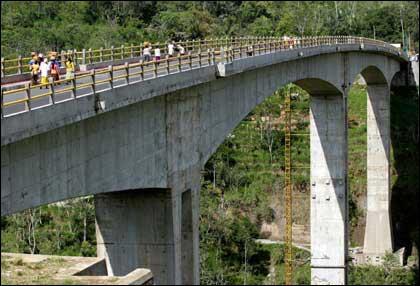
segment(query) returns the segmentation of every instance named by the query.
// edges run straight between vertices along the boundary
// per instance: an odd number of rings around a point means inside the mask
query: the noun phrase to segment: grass
[[[1,284],[4,285],[86,285],[109,284],[113,285],[121,279],[118,277],[107,277],[105,280],[87,276],[74,278],[70,276],[59,278],[55,275],[63,275],[62,270],[67,269],[77,263],[87,263],[77,258],[50,257],[39,262],[25,262],[22,258],[8,255],[2,255],[1,260]],[[80,280],[80,278],[86,278],[86,280]]]
[[[59,285],[65,282],[52,279],[52,277],[61,267],[68,267],[72,264],[61,258],[46,259],[45,261],[26,263],[20,258],[5,256],[2,255],[1,280],[1,285],[18,285],[27,284],[50,285]],[[78,282],[67,279],[70,282],[64,284],[78,284]]]

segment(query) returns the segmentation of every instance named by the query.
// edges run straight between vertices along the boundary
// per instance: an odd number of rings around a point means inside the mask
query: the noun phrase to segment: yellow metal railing
[[[91,64],[126,59],[138,57],[142,56],[142,51],[143,45],[131,45],[127,46],[113,47],[106,49],[102,48],[98,49],[83,49],[82,51],[72,50],[62,51],[57,54],[63,58],[69,56],[73,58],[76,64]],[[176,45],[180,44],[188,51],[206,50],[222,46],[248,44],[255,44],[261,41],[268,41],[278,39],[273,37],[242,37],[238,38],[227,38],[209,39],[185,41],[175,43]],[[297,45],[309,45],[342,44],[346,42],[350,43],[352,41],[354,43],[362,41],[367,44],[382,45],[387,43],[381,41],[358,37],[339,36],[331,37],[317,37],[295,38],[293,39],[300,44]],[[1,58],[1,78],[13,75],[29,73],[29,67],[28,63],[31,58],[19,56],[18,58],[10,59]],[[160,47],[162,54],[167,54],[167,45],[164,43],[154,43],[151,47]]]
[[[220,62],[227,63],[237,59],[263,54],[301,48],[307,48],[321,46],[356,44],[362,48],[366,44],[384,47],[394,52],[399,52],[398,49],[384,42],[360,37],[340,36],[328,37],[314,37],[287,39],[268,37],[257,37],[227,38],[210,40],[190,41],[185,43],[185,48],[189,49],[188,54],[172,57],[166,56],[160,60],[145,62],[141,60],[137,63],[127,63],[120,65],[111,65],[107,68],[96,69],[86,72],[77,73],[72,79],[56,81],[52,81],[46,84],[33,86],[29,84],[22,88],[6,91],[2,89],[1,98],[1,117],[5,116],[5,109],[24,103],[26,111],[31,110],[31,104],[34,100],[48,97],[50,99],[48,105],[56,102],[55,98],[57,94],[71,93],[73,99],[78,97],[77,91],[88,88],[92,91],[81,95],[97,92],[97,85],[109,84],[109,88],[113,88],[115,83],[122,80],[127,84],[144,80],[147,75],[153,78],[199,67],[213,65]],[[43,94],[33,94],[33,89],[47,87],[49,91]],[[98,50],[89,51],[89,59],[95,58]],[[128,53],[135,55],[137,47],[131,46]],[[97,75],[108,74],[106,79],[96,79]],[[68,88],[60,89],[61,84],[71,84]],[[104,61],[105,54],[103,49],[100,58]],[[7,117],[17,112],[8,112]],[[121,51],[127,48],[121,46]],[[119,54],[113,53],[114,58]],[[80,82],[83,78],[85,82]]]
[[[112,46],[107,49],[102,48],[96,49],[83,49],[82,51],[72,50],[62,51],[58,54],[62,59],[66,57],[71,57],[77,65],[86,64],[92,64],[110,61],[128,59],[143,56],[143,44],[139,45],[132,45],[116,47]],[[1,58],[1,77],[30,73],[29,66],[30,57],[23,57],[19,56],[18,58],[10,59]],[[174,42],[176,46],[179,44],[184,47],[186,51],[204,50],[214,48],[221,45],[222,43],[226,44],[231,43],[233,38],[225,38],[221,39],[208,39]],[[159,47],[162,54],[167,54],[167,43],[151,43],[153,48]]]

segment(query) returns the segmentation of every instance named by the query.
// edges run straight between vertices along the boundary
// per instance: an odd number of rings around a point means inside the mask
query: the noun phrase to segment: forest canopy
[[[61,50],[118,46],[124,44],[137,44],[148,41],[184,40],[225,36],[281,36],[285,35],[304,36],[337,35],[350,35],[374,38],[394,43],[402,43],[402,31],[418,52],[419,32],[419,1],[258,1],[54,1],[1,1],[1,26],[1,56],[7,58],[34,51]]]

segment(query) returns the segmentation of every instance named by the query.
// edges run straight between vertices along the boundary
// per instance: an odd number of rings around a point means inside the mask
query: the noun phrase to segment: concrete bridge
[[[285,84],[294,83],[311,94],[310,113],[311,171],[311,277],[313,284],[345,284],[348,259],[347,98],[350,87],[360,73],[368,86],[368,107],[367,190],[368,194],[367,217],[364,251],[368,259],[379,259],[387,251],[392,250],[392,234],[389,215],[390,189],[390,87],[407,63],[407,57],[387,43],[356,37],[300,38],[292,47],[278,39],[252,44],[253,54],[246,53],[250,46],[240,42],[215,51],[209,55],[190,55],[185,62],[179,61],[173,71],[168,58],[158,66],[153,62],[152,76],[147,79],[147,65],[125,66],[119,79],[111,76],[96,83],[95,73],[79,89],[74,79],[68,91],[69,97],[60,101],[53,100],[55,90],[46,96],[48,102],[32,107],[41,97],[8,100],[3,92],[1,128],[1,216],[8,215],[25,209],[80,196],[95,195],[98,256],[105,257],[109,274],[123,275],[138,267],[151,268],[157,284],[199,284],[199,218],[200,170],[226,137],[253,108]],[[23,103],[24,109],[8,113],[5,109]],[[139,79],[131,80],[134,68],[140,69]],[[158,67],[166,69],[166,74],[159,76]],[[87,93],[80,93],[81,88],[89,88]],[[113,81],[122,79],[118,87]],[[15,93],[28,92],[26,88]],[[108,86],[100,90],[99,84]]]

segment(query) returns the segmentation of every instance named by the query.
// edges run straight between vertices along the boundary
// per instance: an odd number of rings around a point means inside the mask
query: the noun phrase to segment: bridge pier
[[[135,190],[95,195],[96,229],[98,257],[105,257],[107,265],[108,275],[124,275],[138,267],[151,269],[156,284],[190,284],[199,284],[199,230],[198,226],[199,216],[199,185],[193,188],[183,189],[176,187],[169,189],[149,189]]]
[[[386,251],[392,252],[393,246],[390,216],[390,200],[391,196],[390,189],[390,92],[387,84],[368,84],[367,121],[367,212],[364,243],[364,251],[365,261],[369,263],[376,264],[381,263],[382,257]]]
[[[325,95],[315,95],[311,94],[310,115],[311,179],[311,284],[318,285],[343,285],[347,283],[347,196],[347,127],[346,98],[341,94]]]

